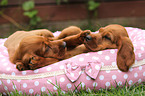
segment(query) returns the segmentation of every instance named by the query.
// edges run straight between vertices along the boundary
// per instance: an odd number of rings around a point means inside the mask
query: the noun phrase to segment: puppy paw
[[[80,33],[80,37],[84,37],[84,38],[90,34],[92,32],[90,30],[86,30]]]
[[[21,71],[25,70],[25,66],[20,62],[16,63],[16,68],[20,71]]]
[[[39,66],[41,66],[43,59],[43,57],[35,56],[33,56],[30,61],[29,66],[30,69],[33,70],[39,68]]]

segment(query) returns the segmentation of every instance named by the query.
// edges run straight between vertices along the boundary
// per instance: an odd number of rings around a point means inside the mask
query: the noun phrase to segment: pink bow
[[[87,75],[93,79],[96,79],[101,67],[101,63],[97,61],[98,62],[88,62],[88,64],[78,65],[77,63],[69,62],[66,63],[66,68],[65,72],[66,70],[66,75],[69,79],[70,81],[75,82],[77,79],[78,81],[78,79],[82,73],[84,71]]]

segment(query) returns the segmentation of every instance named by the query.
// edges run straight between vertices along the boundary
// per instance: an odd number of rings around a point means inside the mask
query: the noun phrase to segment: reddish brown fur
[[[19,31],[13,34],[6,40],[5,45],[8,49],[10,60],[12,63],[16,64],[17,69],[21,71],[22,70],[33,69],[31,70],[38,68],[54,63],[66,58],[70,58],[67,56],[65,56],[66,48],[65,46],[67,46],[67,49],[73,49],[77,46],[83,43],[83,36],[88,34],[85,34],[90,32],[82,32],[80,28],[73,26],[71,27],[69,27],[63,30],[59,37],[62,39],[56,40],[56,38],[53,39],[53,34],[48,30],[42,29],[44,30],[36,30],[28,32],[23,31]],[[63,39],[67,34],[69,37]],[[73,41],[76,41],[73,43],[69,43]],[[65,36],[61,36],[64,34]],[[73,35],[73,36],[69,36],[71,35]],[[73,32],[72,30],[73,28]],[[65,44],[66,41],[66,45]]]
[[[120,70],[125,72],[128,71],[129,67],[134,63],[135,59],[134,48],[132,43],[131,40],[130,40],[126,30],[123,26],[115,24],[111,24],[113,25],[109,25],[103,28],[100,28],[99,33],[95,34],[91,34],[90,33],[89,38],[91,38],[91,40],[85,40],[84,45],[85,43],[86,48],[87,48],[91,51],[98,51],[108,49],[116,49],[116,48],[118,49],[117,56],[117,63],[118,67]]]

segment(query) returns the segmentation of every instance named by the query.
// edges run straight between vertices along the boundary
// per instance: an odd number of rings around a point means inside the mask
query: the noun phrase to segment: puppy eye
[[[45,52],[46,52],[50,51],[48,50],[52,48],[50,46],[46,46]]]
[[[110,40],[112,39],[108,36],[104,36],[105,39]]]

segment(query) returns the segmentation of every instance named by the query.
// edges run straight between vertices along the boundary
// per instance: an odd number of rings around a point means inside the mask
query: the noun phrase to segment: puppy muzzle
[[[93,40],[91,39],[93,38],[89,35],[87,35],[85,39],[87,41]]]

